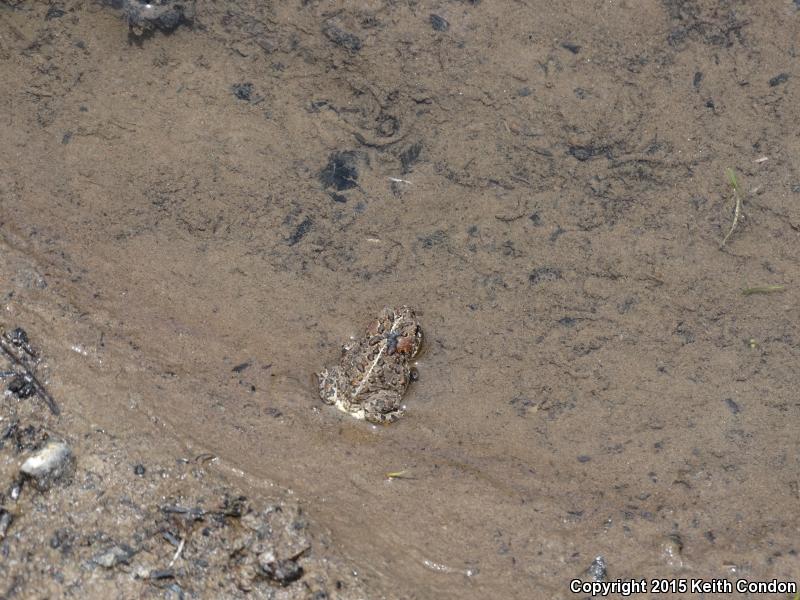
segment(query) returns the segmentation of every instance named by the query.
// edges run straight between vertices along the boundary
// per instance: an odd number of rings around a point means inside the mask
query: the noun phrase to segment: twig
[[[0,351],[16,366],[21,370],[26,380],[33,385],[37,394],[47,405],[53,415],[60,416],[60,411],[55,401],[28,367],[17,355],[10,346],[6,333],[0,328]]]
[[[176,552],[175,553],[167,568],[170,569],[179,557],[184,548],[185,544],[185,538],[182,538]]]

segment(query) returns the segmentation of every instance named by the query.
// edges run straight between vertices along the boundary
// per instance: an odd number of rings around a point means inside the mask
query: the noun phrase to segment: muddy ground
[[[2,541],[4,597],[142,595],[387,598],[570,598],[568,584],[602,555],[609,579],[660,577],[799,580],[798,310],[800,215],[799,3],[791,1],[678,0],[552,3],[538,0],[199,2],[170,32],[125,22],[119,2],[2,0],[0,4],[0,262],[3,327],[23,327],[43,358],[40,375],[62,412],[55,417],[39,399],[5,393],[2,425],[15,419],[46,432],[4,446],[4,510],[15,516]],[[320,403],[310,378],[367,319],[385,305],[414,305],[429,342],[402,419],[389,427],[370,427]],[[268,576],[263,549],[241,543],[242,516],[223,514],[241,494],[256,522],[268,523],[278,506],[306,540],[273,543],[304,571],[293,581]],[[46,435],[68,440],[75,453],[75,473],[43,493],[26,484],[16,501],[11,493],[18,462],[41,445]],[[735,198],[725,169],[736,172],[741,211],[731,236]],[[220,526],[215,545],[202,544],[203,519]],[[245,579],[231,573],[245,563]]]

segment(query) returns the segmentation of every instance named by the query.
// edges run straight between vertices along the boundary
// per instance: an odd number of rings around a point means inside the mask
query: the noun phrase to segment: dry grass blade
[[[781,292],[785,290],[785,285],[765,285],[763,286],[759,286],[749,287],[742,290],[742,294],[746,296],[756,294],[767,294],[772,293]]]
[[[735,172],[731,169],[727,167],[726,173],[728,181],[732,188],[735,201],[734,217],[729,231],[722,241],[721,247],[725,246],[728,240],[735,230],[739,220],[741,212],[741,204],[742,206],[741,197],[739,191],[739,187]]]

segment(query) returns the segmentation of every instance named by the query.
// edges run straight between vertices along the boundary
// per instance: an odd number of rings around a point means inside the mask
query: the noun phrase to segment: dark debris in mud
[[[9,378],[6,388],[8,393],[20,399],[25,399],[36,396],[43,401],[54,415],[58,415],[60,410],[54,399],[39,380],[36,373],[39,366],[39,356],[30,345],[27,333],[22,328],[16,328],[9,332],[5,332],[0,327],[0,356],[6,364],[0,372],[0,378]]]
[[[357,152],[351,151],[342,151],[332,153],[325,168],[320,173],[319,178],[322,184],[326,187],[331,187],[340,192],[355,188],[358,184],[358,180],[359,174],[357,164],[359,156]]]
[[[345,30],[333,22],[329,22],[324,26],[322,31],[326,38],[338,46],[352,52],[357,52],[362,49],[363,44],[362,40],[355,34]]]

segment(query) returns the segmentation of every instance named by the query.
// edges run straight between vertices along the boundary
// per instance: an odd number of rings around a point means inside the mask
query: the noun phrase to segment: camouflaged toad
[[[391,423],[404,414],[401,400],[412,378],[411,360],[419,353],[423,337],[422,330],[413,309],[404,306],[397,309],[385,308],[367,327],[363,336],[342,347],[342,354],[339,365],[324,369],[318,375],[319,395],[324,403],[332,405],[356,418],[376,423]]]

